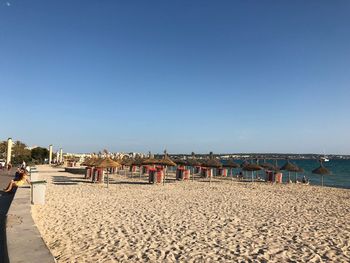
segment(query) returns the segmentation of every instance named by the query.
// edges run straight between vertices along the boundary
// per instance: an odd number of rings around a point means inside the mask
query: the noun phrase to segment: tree
[[[5,159],[6,157],[7,146],[7,142],[5,141],[1,141],[0,144],[0,159]]]
[[[15,141],[12,147],[12,158],[11,163],[15,165],[22,163],[24,161],[27,163],[31,161],[31,151],[27,148],[26,144],[22,142],[17,140],[18,141]]]
[[[44,163],[46,158],[47,160],[49,157],[49,153],[48,149],[41,147],[36,147],[31,150],[31,158],[35,160],[40,163]]]

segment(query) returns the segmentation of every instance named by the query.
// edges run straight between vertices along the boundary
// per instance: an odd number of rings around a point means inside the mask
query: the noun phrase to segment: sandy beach
[[[210,184],[202,181],[190,182],[172,182],[164,186],[145,184],[146,177],[142,181],[136,177],[132,179],[113,174],[108,190],[105,185],[92,184],[81,175],[74,175],[46,166],[38,166],[39,176],[48,181],[45,206],[32,206],[33,217],[45,241],[58,262],[350,262],[350,190],[300,185],[272,185],[264,183],[245,183],[222,179],[216,179]]]

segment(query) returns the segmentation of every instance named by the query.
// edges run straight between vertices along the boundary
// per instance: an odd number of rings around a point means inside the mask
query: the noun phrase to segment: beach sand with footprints
[[[273,185],[265,183],[238,182],[227,179],[214,179],[211,184],[203,180],[184,182],[169,181],[165,186],[146,184],[146,177],[139,179],[137,175],[133,178],[113,174],[108,190],[105,184],[93,184],[79,175],[70,174],[47,166],[38,166],[39,177],[48,181],[46,192],[46,205],[32,207],[33,218],[46,243],[58,262],[268,262],[350,262],[350,190],[300,185]]]

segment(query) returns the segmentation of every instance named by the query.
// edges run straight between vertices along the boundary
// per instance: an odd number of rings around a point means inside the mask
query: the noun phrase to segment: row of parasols
[[[149,165],[160,166],[164,168],[166,174],[167,167],[172,166],[202,167],[207,168],[225,168],[230,170],[230,174],[232,177],[232,170],[236,168],[240,168],[244,171],[251,172],[252,180],[253,181],[254,172],[260,170],[275,171],[273,172],[288,171],[288,181],[291,182],[290,176],[293,171],[295,174],[295,181],[297,181],[297,174],[305,171],[296,165],[287,160],[283,166],[279,167],[276,160],[275,165],[265,161],[261,163],[257,160],[255,163],[246,161],[244,161],[240,164],[236,163],[232,158],[223,163],[214,157],[212,153],[209,154],[209,158],[205,159],[197,159],[193,154],[192,158],[186,159],[171,159],[165,151],[163,158],[155,158],[151,155],[147,158],[134,158],[112,159],[108,157],[104,158],[98,158],[94,157],[86,159],[82,164],[89,167],[93,167],[105,169],[106,168],[112,168],[112,169],[124,166],[127,166],[131,168],[136,166],[139,167]],[[313,174],[321,175],[321,184],[323,187],[323,176],[331,174],[329,170],[320,162],[320,166],[312,171]],[[107,174],[107,186],[109,182],[108,173]],[[193,177],[194,171],[192,174],[192,179]],[[141,168],[140,170],[140,176],[141,174]]]

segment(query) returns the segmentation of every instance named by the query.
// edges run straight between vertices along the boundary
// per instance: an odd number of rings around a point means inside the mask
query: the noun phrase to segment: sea
[[[324,186],[350,189],[350,160],[340,159],[330,159],[329,162],[324,162],[323,164],[326,168],[330,170],[331,174],[329,175],[324,175]],[[297,176],[299,181],[301,181],[304,175],[309,179],[311,185],[321,185],[321,175],[312,174],[312,170],[319,167],[320,163],[316,160],[312,159],[301,159],[299,160],[288,160],[292,163],[295,164],[304,169],[304,173],[298,173]],[[288,172],[283,172],[283,182],[288,182]],[[284,160],[277,160],[279,168],[287,161]],[[294,183],[295,177],[295,173],[291,171],[291,178]],[[274,165],[275,165],[275,160],[264,160]],[[260,172],[261,176],[264,172]],[[261,159],[260,162],[264,162]]]

